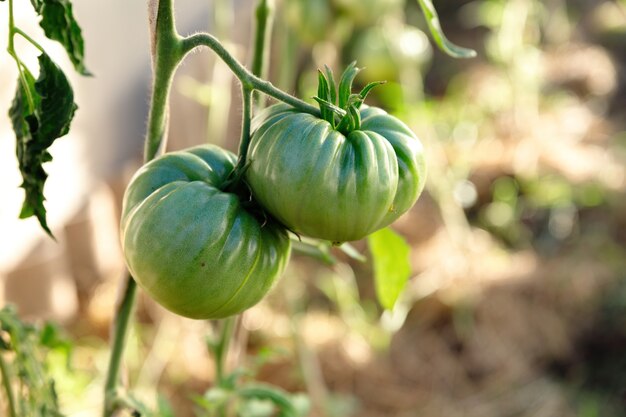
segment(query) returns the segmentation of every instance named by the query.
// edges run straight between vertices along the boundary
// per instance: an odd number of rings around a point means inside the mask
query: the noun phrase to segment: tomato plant
[[[378,108],[362,105],[367,93],[379,83],[370,83],[358,94],[351,94],[351,84],[359,70],[351,64],[336,87],[330,70],[319,74],[318,108],[273,86],[262,74],[265,42],[269,37],[271,2],[258,0],[252,71],[247,70],[213,35],[203,32],[181,37],[174,21],[174,0],[148,0],[151,53],[154,75],[144,154],[145,165],[136,173],[125,195],[121,225],[121,240],[128,267],[113,325],[110,360],[105,383],[104,416],[113,416],[128,408],[135,414],[142,408],[120,389],[121,362],[138,284],[161,305],[178,314],[197,319],[221,318],[237,314],[259,301],[267,293],[288,262],[291,244],[284,226],[309,237],[340,242],[359,239],[393,222],[413,205],[424,187],[425,163],[421,143],[404,123]],[[51,234],[46,221],[44,186],[47,175],[42,166],[53,158],[48,150],[54,141],[68,132],[76,107],[68,79],[37,42],[13,23],[13,0],[8,0],[9,41],[7,51],[16,63],[19,74],[18,87],[9,112],[17,140],[17,156],[26,196],[20,217],[36,216],[44,230]],[[199,47],[207,47],[217,54],[241,82],[243,108],[239,157],[210,144],[161,156],[166,147],[169,95],[176,70],[189,53]],[[400,5],[400,0],[361,3],[344,0],[306,1],[290,0],[285,13],[294,30],[303,29],[310,43],[323,38],[331,20],[334,7],[350,14],[358,25],[376,18],[385,5]],[[265,385],[240,385],[237,372],[224,373],[224,358],[235,321],[225,320],[222,333],[211,349],[216,361],[216,388],[207,406],[226,416],[228,402],[214,402],[215,395],[246,400],[271,400],[282,415],[299,416],[290,396]],[[384,308],[392,308],[408,276],[408,249],[400,237],[385,231],[371,236],[372,253],[379,258],[376,268],[377,289]],[[89,76],[84,61],[83,39],[69,0],[31,0],[47,38],[61,42],[77,72]],[[448,42],[441,30],[430,0],[418,0],[437,44],[449,54],[468,57],[471,53]],[[37,78],[17,54],[13,38],[20,36],[40,52]],[[281,102],[252,118],[254,92],[266,94]],[[316,241],[295,245],[310,254],[330,245]],[[403,263],[391,280],[393,289],[385,282],[387,265]],[[7,398],[13,398],[13,385],[2,375]],[[18,416],[14,403],[9,401],[9,416]],[[397,253],[394,258],[384,251],[389,247]]]
[[[136,280],[156,301],[177,314],[196,319],[220,318],[241,312],[259,301],[269,290],[289,258],[290,246],[286,231],[246,207],[238,195],[224,190],[236,162],[236,156],[212,144],[177,152],[169,153],[145,165],[135,176],[126,191],[121,225],[121,239],[128,267]]]
[[[398,119],[375,107],[361,106],[367,93],[376,83],[370,84],[358,95],[351,94],[351,84],[359,70],[353,64],[344,72],[337,91],[330,71],[320,74],[319,100],[322,111],[322,118],[301,112],[283,104],[274,105],[263,112],[253,121],[246,176],[255,198],[274,216],[294,232],[316,238],[339,242],[356,240],[392,223],[414,204],[424,187],[426,170],[422,144],[411,130]],[[343,117],[336,122],[336,115]]]

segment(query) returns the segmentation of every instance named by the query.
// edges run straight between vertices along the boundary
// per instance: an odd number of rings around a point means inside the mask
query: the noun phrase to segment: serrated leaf
[[[42,18],[40,25],[44,30],[46,36],[50,39],[60,42],[66,51],[77,72],[83,75],[92,75],[87,69],[84,62],[84,42],[81,29],[73,15],[72,6],[69,0],[31,0],[33,5]]]
[[[441,27],[437,12],[431,0],[417,0],[418,3],[425,17],[426,22],[430,32],[435,42],[442,51],[455,58],[472,58],[476,56],[476,51],[458,46],[449,41],[445,35]]]
[[[48,175],[43,168],[43,163],[51,161],[52,157],[48,150],[55,140],[67,133],[76,108],[73,98],[73,91],[65,75],[60,69],[45,53],[39,56],[40,73],[37,81],[25,67],[23,71],[25,84],[20,82],[9,113],[16,136],[16,152],[20,170],[23,180],[21,186],[25,191],[25,198],[19,218],[36,216],[43,229],[52,237],[52,234],[47,224],[43,190]],[[27,96],[32,97],[34,108],[30,106]]]
[[[375,286],[377,297],[381,305],[386,309],[391,310],[405,287],[411,272],[409,259],[410,247],[402,237],[389,228],[384,228],[368,236],[368,242],[373,261]]]

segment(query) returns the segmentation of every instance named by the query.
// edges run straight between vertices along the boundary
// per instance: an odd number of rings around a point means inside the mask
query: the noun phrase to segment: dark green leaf
[[[9,113],[17,139],[16,144],[16,151],[23,182],[21,187],[25,189],[25,200],[20,214],[20,218],[36,216],[44,230],[52,236],[46,220],[46,211],[43,203],[45,199],[43,192],[47,174],[43,168],[43,163],[51,161],[52,157],[48,150],[55,140],[68,132],[70,123],[77,108],[73,101],[73,91],[67,79],[63,73],[46,54],[39,55],[40,74],[36,81],[28,70],[24,68],[25,85],[20,82]],[[28,96],[32,97],[34,108],[29,105]]]
[[[44,0],[31,0],[31,3],[35,9],[37,13],[37,14],[41,14],[41,10],[43,6],[44,2]]]
[[[409,259],[410,248],[403,238],[387,227],[368,236],[368,242],[373,261],[375,285],[377,297],[381,305],[386,309],[391,310],[403,290],[410,275],[411,269]]]
[[[84,43],[81,30],[73,15],[72,9],[72,5],[69,0],[31,0],[35,8],[42,17],[40,24],[48,38],[60,42],[64,47],[77,72],[83,75],[91,75],[85,66],[84,59]]]
[[[431,0],[417,0],[419,5],[421,8],[426,20],[428,27],[435,42],[442,51],[455,58],[472,58],[476,56],[476,52],[471,49],[460,47],[449,41],[442,30],[436,10],[433,5]]]
[[[356,67],[356,63],[354,60],[346,69],[342,75],[339,85],[338,90],[338,107],[345,109],[348,103],[349,98],[351,94],[353,80],[360,71],[360,69]]]

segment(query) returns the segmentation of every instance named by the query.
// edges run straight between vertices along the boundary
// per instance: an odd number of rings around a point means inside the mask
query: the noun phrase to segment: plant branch
[[[20,29],[16,27],[14,29],[14,33],[18,34],[21,36],[35,47],[42,53],[46,53],[45,52],[42,46],[32,38],[26,33]]]
[[[250,141],[252,108],[252,90],[242,85],[242,97],[243,105],[242,122],[241,135],[239,147],[239,159],[234,171],[235,178],[238,178],[242,174],[246,164],[246,159]]]
[[[183,57],[180,38],[176,32],[175,27],[173,7],[173,0],[149,0],[148,4],[152,58],[154,79],[144,156],[145,163],[156,157],[159,152],[165,148],[168,120],[168,99],[172,81],[176,68]],[[129,273],[125,280],[123,292],[116,311],[113,327],[112,349],[105,388],[105,395],[104,416],[108,417],[113,415],[119,404],[117,400],[119,396],[118,389],[120,368],[132,310],[137,290],[137,284]]]
[[[269,81],[264,80],[256,76],[249,71],[230,54],[220,43],[215,37],[207,33],[198,33],[183,39],[182,44],[182,50],[185,55],[197,47],[202,46],[210,47],[226,64],[245,87],[260,91],[266,94],[290,105],[300,111],[318,116],[320,116],[320,112],[318,108],[288,94],[272,85]]]
[[[17,55],[14,45],[14,41],[15,33],[20,33],[24,36],[25,34],[15,27],[13,9],[13,0],[9,0],[8,5],[9,9],[8,18],[8,42],[7,51],[16,63],[19,75],[19,81],[26,96],[30,112],[34,111],[35,106],[34,103],[34,99],[23,71],[24,65]]]
[[[265,78],[267,67],[267,56],[269,53],[267,46],[271,37],[272,17],[273,6],[271,0],[259,0],[255,12],[256,24],[255,29],[252,65],[252,72],[256,77]],[[254,93],[253,100],[256,108],[261,109],[264,103],[259,94]]]
[[[118,305],[115,317],[113,323],[113,342],[105,387],[105,398],[104,417],[112,416],[119,404],[117,400],[119,396],[117,387],[119,382],[119,377],[121,362],[125,345],[131,313],[133,308],[137,286],[135,281],[129,273],[126,279],[123,293]]]
[[[213,350],[216,364],[216,385],[221,386],[225,378],[225,371],[227,355],[230,343],[234,330],[237,316],[232,316],[222,320],[222,327],[218,341]]]
[[[9,412],[9,417],[18,417],[18,416],[15,404],[15,399],[12,387],[11,386],[11,381],[8,368],[2,354],[0,352],[0,370],[2,378],[4,388],[6,392],[7,399]]]

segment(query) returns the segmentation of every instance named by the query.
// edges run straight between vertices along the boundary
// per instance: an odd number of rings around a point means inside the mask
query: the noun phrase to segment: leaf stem
[[[9,417],[18,417],[17,413],[14,394],[11,386],[11,382],[8,367],[4,359],[2,354],[0,352],[0,370],[2,378],[4,388],[6,392],[9,412]]]
[[[8,42],[7,51],[16,63],[19,75],[19,81],[23,90],[25,93],[29,106],[29,112],[33,112],[35,108],[34,99],[32,96],[29,86],[23,71],[24,65],[17,55],[14,45],[14,37],[16,33],[20,33],[23,36],[28,36],[19,29],[15,27],[13,9],[13,0],[9,0],[8,5],[9,9],[8,20]],[[38,45],[39,49],[43,51]]]
[[[126,340],[130,318],[134,303],[137,286],[133,278],[129,274],[126,279],[123,295],[118,305],[115,317],[113,323],[113,342],[105,386],[105,398],[104,417],[112,416],[118,406],[118,401],[119,394],[117,389],[119,378],[120,367]]]
[[[429,30],[435,42],[442,51],[455,58],[472,58],[476,56],[476,51],[458,46],[449,41],[445,35],[441,27],[437,12],[431,0],[417,0],[418,4],[423,12]]]
[[[41,45],[32,38],[26,33],[19,28],[18,27],[14,27],[14,33],[18,34],[28,41],[30,43],[35,47],[42,53],[45,53],[45,51]]]

